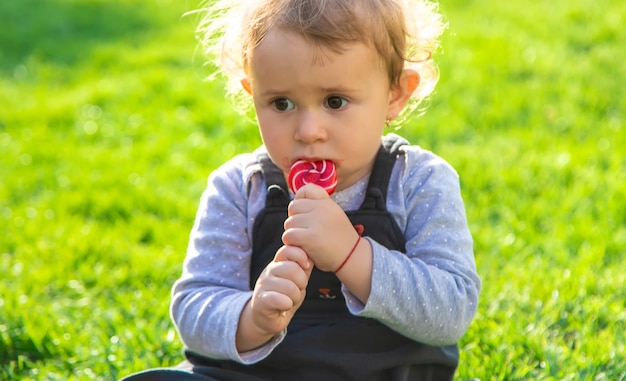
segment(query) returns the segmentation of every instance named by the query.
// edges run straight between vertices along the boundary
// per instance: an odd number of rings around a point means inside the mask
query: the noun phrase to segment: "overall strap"
[[[287,185],[282,172],[271,160],[266,152],[261,149],[255,152],[256,156],[266,182],[267,190],[264,209],[259,212],[254,221],[252,236],[252,253],[250,267],[250,290],[254,289],[256,281],[267,264],[271,262],[282,243],[283,224],[288,215],[288,207],[290,200]]]
[[[285,180],[283,172],[272,162],[268,154],[263,151],[258,151],[256,154],[258,163],[260,164],[267,187],[266,207],[275,207],[288,206],[290,199],[287,184]]]
[[[404,145],[408,145],[408,141],[401,137],[395,134],[389,134],[384,137],[381,146],[377,154],[370,178],[365,199],[360,209],[369,209],[386,210],[386,204],[387,192],[392,171],[401,147]]]

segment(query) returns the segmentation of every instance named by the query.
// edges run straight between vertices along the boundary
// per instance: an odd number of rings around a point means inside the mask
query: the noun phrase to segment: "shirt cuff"
[[[238,362],[247,365],[256,363],[266,358],[274,349],[278,345],[282,342],[286,335],[286,329],[280,333],[276,335],[266,343],[259,347],[249,351],[239,353]]]

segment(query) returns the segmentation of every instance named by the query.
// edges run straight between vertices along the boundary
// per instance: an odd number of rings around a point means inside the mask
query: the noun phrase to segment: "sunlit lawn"
[[[181,361],[181,346],[168,316],[169,289],[179,274],[198,200],[210,171],[235,153],[252,150],[261,143],[254,125],[234,112],[219,84],[202,80],[209,72],[194,40],[194,17],[181,15],[199,5],[193,1],[101,0],[5,0],[0,2],[0,280],[0,379],[35,380],[113,380],[134,371]],[[617,0],[532,2],[445,1],[441,4],[450,24],[438,60],[442,78],[425,115],[404,126],[399,133],[446,158],[460,173],[480,274],[485,282],[479,312],[463,341],[459,379],[506,380],[626,380],[626,200],[626,143],[624,111],[626,107],[626,66],[624,62],[626,3]]]

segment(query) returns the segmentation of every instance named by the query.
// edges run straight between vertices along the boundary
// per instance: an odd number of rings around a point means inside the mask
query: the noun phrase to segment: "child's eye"
[[[344,98],[340,96],[330,96],[326,99],[325,104],[325,106],[332,109],[340,109],[346,106],[348,102],[345,98]]]
[[[272,103],[276,110],[281,111],[288,111],[294,108],[294,106],[293,102],[288,99],[284,98],[279,98],[274,100],[273,99]]]

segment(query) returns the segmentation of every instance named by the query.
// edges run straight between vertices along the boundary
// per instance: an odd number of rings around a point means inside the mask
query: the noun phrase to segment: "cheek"
[[[364,162],[368,161],[373,152],[377,152],[380,143],[376,142],[370,137],[356,133],[350,136],[346,136],[341,142],[339,146],[341,151],[341,157],[343,157],[345,161],[345,165],[350,167],[361,166]]]
[[[353,169],[364,166],[367,166],[379,150],[381,143],[381,137],[384,131],[384,121],[379,123],[382,126],[375,125],[377,126],[371,125],[366,128],[362,128],[355,131],[351,134],[345,136],[342,140],[342,156],[347,159],[345,164]]]
[[[275,127],[273,128],[271,123],[269,123],[265,120],[259,119],[258,122],[259,130],[264,143],[268,148],[272,148],[277,145],[277,141],[280,139],[280,135],[276,133],[277,129]]]
[[[257,123],[260,131],[263,136],[272,135],[277,129],[275,128],[276,124],[272,117],[270,113],[266,112],[262,109],[257,108],[256,113]]]
[[[282,167],[290,165],[284,163],[288,161],[288,153],[290,145],[289,142],[289,136],[287,132],[278,125],[270,120],[257,116],[259,129],[263,142],[270,155],[275,163]]]

